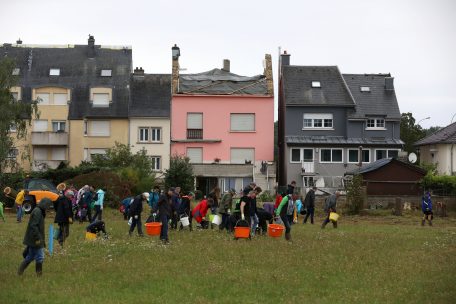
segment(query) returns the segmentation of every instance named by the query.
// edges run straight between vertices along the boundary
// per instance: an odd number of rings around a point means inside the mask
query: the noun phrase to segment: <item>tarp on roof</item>
[[[179,94],[197,94],[220,95],[240,95],[244,94],[251,95],[267,95],[267,85],[265,75],[258,75],[250,77],[237,75],[220,69],[214,69],[206,72],[194,74],[184,74],[179,76]]]

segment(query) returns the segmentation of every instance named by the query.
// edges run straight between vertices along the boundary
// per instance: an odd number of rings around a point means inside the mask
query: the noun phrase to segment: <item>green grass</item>
[[[7,223],[0,222],[0,269],[1,303],[292,303],[454,303],[456,296],[455,282],[456,274],[456,222],[455,218],[435,219],[433,227],[420,227],[418,214],[411,213],[399,218],[391,216],[342,217],[337,231],[328,225],[326,230],[320,230],[321,217],[317,219],[317,225],[294,225],[292,229],[293,243],[289,244],[283,238],[257,237],[251,241],[243,240],[234,241],[231,236],[216,230],[170,232],[170,246],[162,246],[156,237],[128,238],[128,225],[115,210],[104,210],[110,240],[84,241],[84,225],[73,224],[64,251],[56,244],[56,251],[52,257],[46,256],[43,276],[40,280],[35,276],[33,263],[21,278],[15,274],[21,261],[22,241],[28,218],[21,224],[16,223],[13,214],[8,214]],[[46,222],[47,227],[53,218],[51,213]]]

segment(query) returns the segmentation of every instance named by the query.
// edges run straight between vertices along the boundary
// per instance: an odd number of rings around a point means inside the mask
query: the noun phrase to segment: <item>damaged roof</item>
[[[446,127],[441,129],[430,135],[414,143],[415,146],[420,146],[434,144],[456,144],[456,122],[454,122]]]
[[[181,74],[179,77],[179,87],[178,94],[212,95],[267,95],[267,86],[266,77],[263,75],[258,75],[250,77],[238,75],[221,69],[216,68],[206,72],[194,74]]]

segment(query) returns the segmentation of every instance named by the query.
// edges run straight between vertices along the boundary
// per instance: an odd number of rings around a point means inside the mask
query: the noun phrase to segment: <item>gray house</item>
[[[279,186],[285,185],[293,180],[297,182],[297,186],[306,188],[315,185],[320,188],[331,190],[343,187],[344,172],[356,169],[360,165],[367,164],[383,158],[397,157],[403,145],[400,139],[400,113],[394,89],[393,78],[388,74],[341,74],[337,66],[291,66],[289,54],[282,54],[279,81]]]

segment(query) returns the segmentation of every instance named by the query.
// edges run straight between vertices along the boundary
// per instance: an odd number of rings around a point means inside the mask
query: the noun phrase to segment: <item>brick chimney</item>
[[[89,34],[88,45],[88,53],[87,53],[89,58],[94,58],[95,56],[95,41],[94,36],[90,35]]]
[[[144,78],[144,70],[141,66],[140,68],[136,67],[134,70],[133,75],[133,79],[135,80],[142,81]]]
[[[288,54],[286,50],[285,50],[283,54],[281,54],[281,66],[286,66],[290,65],[290,54]]]
[[[228,59],[224,59],[223,62],[223,66],[222,70],[228,72],[230,72],[230,60]]]
[[[17,45],[21,45],[22,44],[22,40],[19,38],[16,42]]]
[[[179,90],[179,66],[180,48],[175,44],[172,48],[172,76],[171,89],[172,89],[171,93],[173,94],[177,94]]]
[[[271,96],[274,96],[273,78],[272,63],[272,59],[270,54],[265,54],[265,59],[264,74],[266,78],[267,86],[267,94]]]

